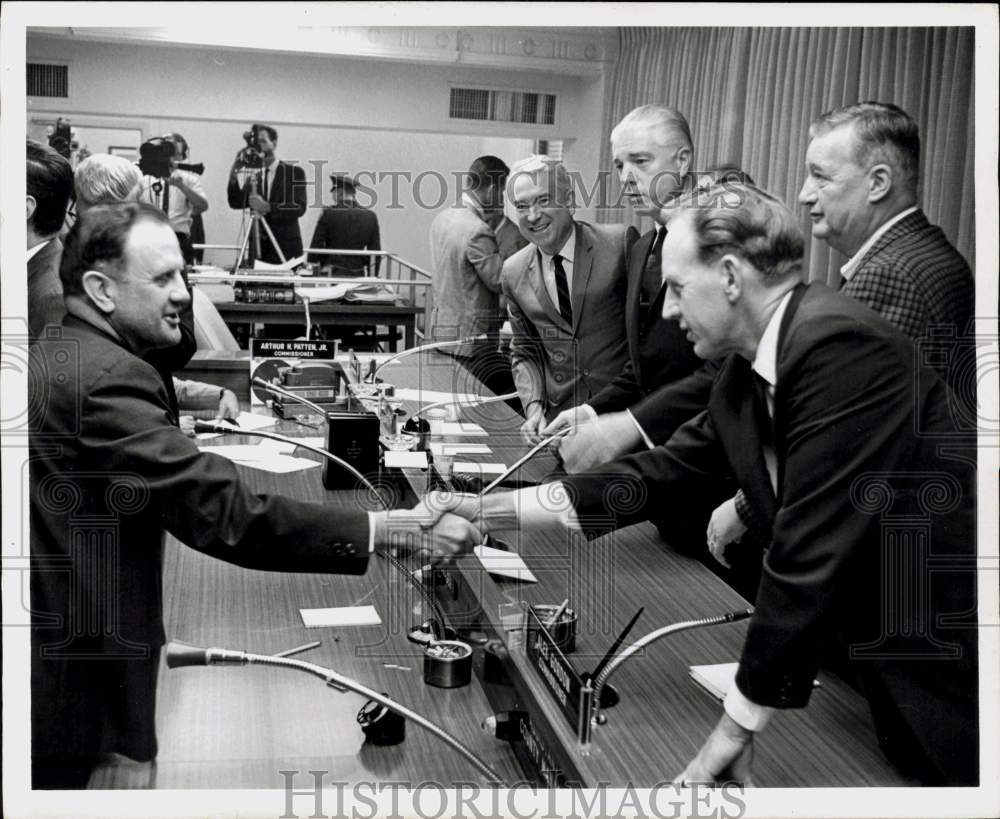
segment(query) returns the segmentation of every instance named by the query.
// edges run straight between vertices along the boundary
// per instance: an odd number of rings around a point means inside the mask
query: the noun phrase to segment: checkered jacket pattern
[[[968,264],[950,243],[941,229],[929,223],[922,211],[918,210],[891,227],[873,246],[862,260],[853,277],[843,285],[842,292],[869,306],[902,332],[914,339],[927,335],[930,328],[939,325],[952,325],[960,336],[967,331],[974,312],[974,280]]]

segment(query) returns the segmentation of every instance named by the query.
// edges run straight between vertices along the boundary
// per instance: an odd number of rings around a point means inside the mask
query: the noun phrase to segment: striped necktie
[[[552,258],[560,314],[568,324],[572,325],[572,307],[567,278],[565,270],[563,266],[563,257],[557,253]]]

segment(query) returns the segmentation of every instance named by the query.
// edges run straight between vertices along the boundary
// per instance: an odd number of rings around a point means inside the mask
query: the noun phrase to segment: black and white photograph
[[[463,3],[6,3],[0,25],[3,162],[1,264],[3,815],[13,817],[448,817],[994,817],[1000,815],[1000,389],[998,148],[1000,12],[995,4]]]

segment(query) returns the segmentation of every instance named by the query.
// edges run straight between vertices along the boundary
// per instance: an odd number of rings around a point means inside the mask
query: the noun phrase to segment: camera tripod
[[[257,211],[248,207],[244,212],[250,210],[250,221],[245,219],[240,229],[241,236],[238,242],[238,250],[234,264],[233,275],[237,274],[242,260],[247,250],[252,235],[253,239],[253,259],[260,258],[260,227],[263,226],[272,245],[275,249],[282,264],[286,263],[287,260],[268,223]],[[249,191],[247,196],[258,195],[257,180],[257,173],[255,172],[249,178]]]

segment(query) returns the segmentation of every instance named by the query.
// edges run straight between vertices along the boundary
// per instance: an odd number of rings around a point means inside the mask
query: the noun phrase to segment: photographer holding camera
[[[305,170],[295,165],[279,161],[275,153],[278,136],[276,129],[267,125],[255,124],[243,136],[248,145],[238,153],[231,169],[227,191],[228,204],[234,209],[249,209],[264,219],[269,230],[259,231],[260,251],[259,259],[269,263],[281,263],[281,259],[271,240],[271,234],[287,259],[302,255],[303,248],[298,220],[304,215],[307,205]],[[251,241],[250,264],[254,261],[255,245]]]
[[[194,264],[194,253],[191,244],[191,230],[193,217],[208,210],[208,201],[199,175],[191,170],[179,168],[180,163],[188,157],[189,149],[187,141],[178,133],[170,133],[163,137],[149,140],[140,147],[140,169],[144,175],[139,200],[155,206],[165,212],[180,244],[185,265]]]

